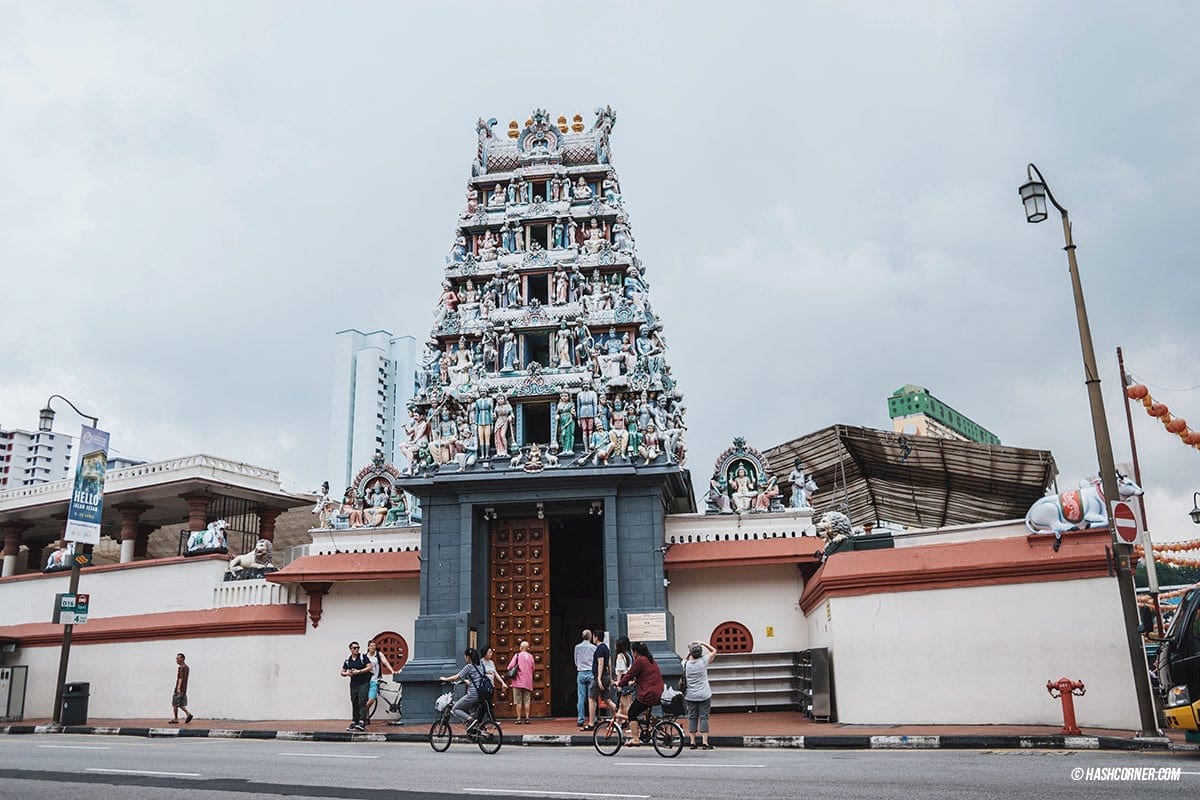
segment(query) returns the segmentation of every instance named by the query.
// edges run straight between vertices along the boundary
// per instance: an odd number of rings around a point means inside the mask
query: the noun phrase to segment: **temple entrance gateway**
[[[551,710],[554,716],[573,716],[577,709],[577,673],[574,662],[574,648],[580,640],[582,630],[602,626],[605,622],[603,528],[601,518],[583,513],[555,518],[551,526],[551,554],[550,569],[552,592],[550,604],[551,642],[551,670],[554,680]]]

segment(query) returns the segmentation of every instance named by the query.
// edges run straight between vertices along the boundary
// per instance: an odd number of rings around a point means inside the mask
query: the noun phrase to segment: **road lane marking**
[[[200,773],[189,773],[167,772],[140,770],[114,769],[103,768],[87,768],[87,772],[111,774],[118,774],[141,775],[167,777],[200,777]]]
[[[688,768],[714,768],[747,769],[766,768],[766,764],[734,764],[712,763],[686,763],[639,761],[621,759],[616,762],[620,764],[631,766],[646,766],[665,767]]]
[[[618,798],[623,798],[635,800],[646,800],[652,796],[648,795],[615,794],[595,793],[589,793],[574,791],[544,791],[521,788],[516,789],[491,787],[489,788],[465,787],[460,791],[476,793],[498,794],[511,793],[519,795],[532,795],[552,797],[556,796],[575,797]]]
[[[107,750],[111,748],[104,746],[72,745],[49,745],[43,744],[41,745],[36,745],[40,748],[51,749],[67,749],[90,750]]]
[[[302,753],[282,752],[277,754],[284,756],[311,757],[340,758],[349,759],[379,759],[381,756],[373,755],[328,754],[322,753]]]

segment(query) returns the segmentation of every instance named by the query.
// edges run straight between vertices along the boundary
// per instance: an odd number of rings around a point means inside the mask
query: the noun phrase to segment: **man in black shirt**
[[[359,643],[351,642],[349,646],[350,655],[344,662],[340,674],[344,677],[350,677],[349,691],[352,708],[352,724],[346,729],[352,731],[364,731],[366,724],[366,712],[372,669],[370,662],[364,655],[360,654]]]
[[[585,730],[593,729],[598,721],[598,703],[608,698],[611,685],[611,660],[610,651],[604,640],[605,634],[602,628],[595,628],[593,632],[593,641],[597,644],[593,654],[592,669],[594,679],[589,688],[589,719]]]

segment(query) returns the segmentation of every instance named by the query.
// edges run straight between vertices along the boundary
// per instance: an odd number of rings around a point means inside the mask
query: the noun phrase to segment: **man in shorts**
[[[179,724],[179,714],[181,709],[185,715],[184,723],[189,723],[193,720],[193,716],[187,708],[187,690],[190,668],[185,662],[185,655],[178,652],[176,656],[177,676],[173,693],[172,702],[173,718],[168,724]]]
[[[598,705],[610,699],[610,692],[612,680],[610,651],[604,640],[605,634],[603,628],[595,628],[593,632],[593,641],[596,645],[593,653],[592,668],[594,679],[591,683],[588,690],[588,702],[589,718],[584,730],[594,729],[598,720]]]

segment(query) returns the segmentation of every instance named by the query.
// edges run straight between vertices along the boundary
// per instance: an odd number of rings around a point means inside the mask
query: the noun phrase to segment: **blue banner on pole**
[[[80,437],[78,464],[70,502],[64,540],[94,545],[99,544],[103,493],[110,433],[83,425]]]

